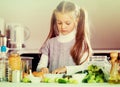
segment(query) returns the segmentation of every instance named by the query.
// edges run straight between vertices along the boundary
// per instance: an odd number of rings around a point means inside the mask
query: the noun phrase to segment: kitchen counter
[[[87,83],[73,84],[65,84],[51,83],[14,83],[4,82],[0,82],[0,87],[119,87],[120,85],[120,84],[116,84],[102,83]]]

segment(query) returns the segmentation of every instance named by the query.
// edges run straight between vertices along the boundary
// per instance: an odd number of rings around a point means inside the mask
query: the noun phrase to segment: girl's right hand
[[[39,70],[44,73],[49,73],[49,69],[45,67],[44,67]]]
[[[54,74],[59,74],[66,73],[67,70],[66,67],[61,67],[56,69],[51,73]]]

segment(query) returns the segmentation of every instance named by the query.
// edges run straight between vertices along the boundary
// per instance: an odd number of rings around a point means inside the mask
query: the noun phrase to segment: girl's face
[[[56,13],[56,22],[58,29],[59,33],[64,34],[62,35],[67,35],[68,34],[74,30],[77,22],[75,21],[75,17],[74,19],[71,13],[66,14]]]

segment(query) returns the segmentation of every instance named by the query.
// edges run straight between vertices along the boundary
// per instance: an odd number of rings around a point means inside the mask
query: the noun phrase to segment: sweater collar
[[[60,34],[57,38],[57,40],[60,42],[64,42],[62,43],[67,42],[68,42],[74,39],[75,38],[76,30],[75,28],[73,31],[66,35],[64,35]]]

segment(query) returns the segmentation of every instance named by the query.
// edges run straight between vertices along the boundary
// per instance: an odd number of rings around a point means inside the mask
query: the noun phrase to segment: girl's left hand
[[[58,68],[53,71],[52,70],[52,74],[59,74],[66,73],[67,70],[66,67],[60,67],[62,68]]]

